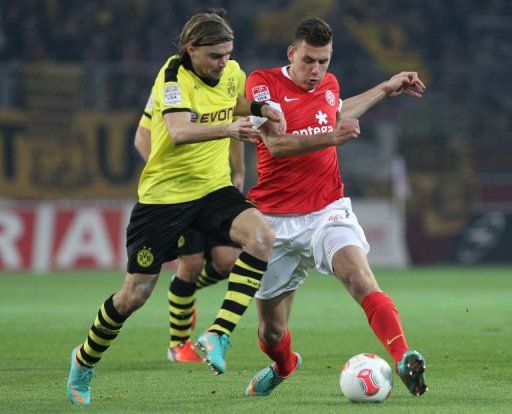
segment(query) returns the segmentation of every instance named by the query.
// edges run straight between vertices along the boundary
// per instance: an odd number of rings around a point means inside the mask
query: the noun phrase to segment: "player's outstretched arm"
[[[148,159],[151,151],[151,131],[143,126],[139,125],[137,128],[134,140],[134,145],[138,152],[146,163]]]
[[[191,112],[171,112],[164,114],[164,117],[171,139],[175,145],[180,145],[222,139],[228,137],[243,141],[252,142],[257,142],[260,138],[260,132],[252,128],[253,124],[250,121],[248,117],[242,117],[230,124],[214,125],[202,125],[191,122]]]
[[[340,146],[352,139],[357,138],[360,133],[359,122],[356,118],[340,122],[335,131],[326,133],[310,135],[301,135],[300,138],[296,135],[290,134],[279,135],[277,132],[277,124],[267,121],[260,128],[263,140],[269,151],[273,157],[289,156],[313,152],[322,149],[332,146]]]
[[[388,80],[363,93],[347,99],[343,101],[343,105],[338,117],[339,120],[346,119],[351,119],[358,118],[386,97],[396,96],[404,93],[413,97],[421,98],[426,88],[422,81],[419,78],[416,72],[402,72],[395,75]]]

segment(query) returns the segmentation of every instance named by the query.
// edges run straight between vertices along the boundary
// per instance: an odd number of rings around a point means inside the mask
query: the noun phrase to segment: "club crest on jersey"
[[[234,98],[236,95],[236,89],[233,76],[228,79],[227,89],[227,93],[230,98]]]
[[[259,85],[252,88],[252,93],[256,102],[260,102],[270,100],[270,92],[268,86],[264,85]]]
[[[167,105],[181,104],[181,92],[180,87],[178,83],[169,83],[164,85],[164,103]]]
[[[327,90],[325,94],[326,99],[329,104],[333,106],[336,102],[336,99],[334,94],[331,90]]]

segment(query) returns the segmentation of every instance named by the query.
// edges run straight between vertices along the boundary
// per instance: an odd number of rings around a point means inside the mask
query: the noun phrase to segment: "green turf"
[[[168,276],[162,277],[150,301],[128,321],[119,337],[96,369],[96,377],[92,383],[92,404],[85,410],[92,413],[135,413],[142,412],[203,413],[216,412],[271,413],[278,412],[311,413],[347,412],[412,413],[512,412],[512,358],[512,268],[426,268],[413,270],[377,272],[381,287],[393,297],[400,311],[410,345],[417,348],[427,357],[430,391],[419,399],[410,396],[397,377],[392,395],[383,405],[352,405],[341,396],[338,384],[340,366],[352,355],[363,352],[375,352],[389,359],[367,325],[363,312],[333,278],[311,276],[298,293],[292,315],[293,348],[301,353],[304,361],[302,369],[280,386],[271,397],[247,398],[243,396],[245,386],[254,373],[269,363],[256,344],[256,313],[253,305],[232,338],[233,346],[228,353],[228,372],[216,378],[203,364],[172,364],[165,359],[168,333],[166,295]],[[83,340],[99,306],[122,282],[121,275],[77,272],[42,276],[0,275],[0,412],[13,413],[48,412],[79,412],[68,401],[65,389],[71,348]],[[198,327],[194,337],[212,321],[227,285],[223,284],[200,292]]]

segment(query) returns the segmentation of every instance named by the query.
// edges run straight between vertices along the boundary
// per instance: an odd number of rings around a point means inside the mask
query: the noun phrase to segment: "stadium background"
[[[234,55],[248,73],[255,68],[278,66],[286,62],[285,50],[297,21],[314,14],[326,18],[335,30],[332,70],[340,79],[344,98],[357,94],[403,69],[418,71],[429,87],[423,101],[402,97],[386,100],[362,118],[362,137],[340,149],[341,167],[349,196],[354,199],[374,249],[371,258],[374,264],[399,266],[430,263],[510,263],[512,259],[512,148],[510,144],[511,8],[508,1],[384,1],[374,2],[319,0],[291,1],[263,1],[255,2],[223,1],[212,4],[225,7],[236,34]],[[212,1],[97,1],[21,0],[0,9],[0,270],[36,269],[40,271],[81,267],[121,268],[124,260],[124,226],[133,200],[142,163],[132,145],[134,132],[156,73],[164,58],[175,51],[174,42],[186,18]],[[247,173],[246,190],[255,180],[254,150],[246,145]]]

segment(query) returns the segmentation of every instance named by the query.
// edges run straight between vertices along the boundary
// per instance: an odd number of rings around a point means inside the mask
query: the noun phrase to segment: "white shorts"
[[[295,290],[303,283],[307,275],[308,269],[314,267],[323,274],[333,274],[332,259],[335,253],[342,248],[350,245],[360,247],[367,255],[370,249],[363,230],[359,224],[356,216],[352,210],[350,198],[342,198],[332,203],[319,211],[304,215],[287,216],[283,215],[264,215],[275,230],[276,236],[271,257],[268,264],[268,268],[262,279],[261,286],[255,297],[262,299],[270,299],[276,297],[285,292]]]

